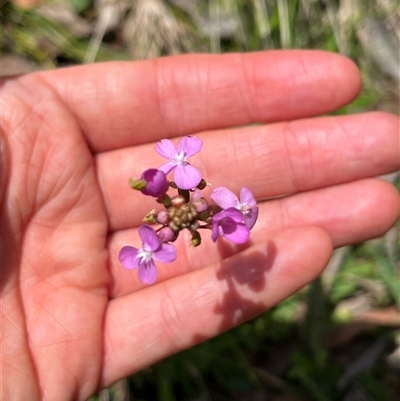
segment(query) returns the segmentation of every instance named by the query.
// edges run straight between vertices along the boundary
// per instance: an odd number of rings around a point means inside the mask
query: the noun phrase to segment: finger
[[[252,247],[224,261],[164,282],[127,296],[116,299],[110,302],[105,319],[105,340],[103,385],[107,386],[111,383],[165,357],[218,334],[240,323],[253,317],[283,300],[318,276],[329,261],[332,248],[329,236],[319,228],[302,228],[288,231],[270,239],[264,239],[263,243]]]
[[[285,120],[328,112],[337,108],[353,99],[359,91],[360,79],[358,70],[350,60],[331,52],[296,51],[276,51],[242,54],[177,56],[148,61],[107,63],[63,69],[38,74],[56,89],[60,96],[78,118],[92,148],[96,151],[107,150],[210,129],[246,124],[253,122]]]
[[[290,193],[299,192],[387,173],[397,170],[400,166],[399,149],[399,117],[385,113],[368,113],[356,115],[337,117],[325,117],[300,120],[289,123],[279,123],[263,126],[257,126],[207,133],[200,135],[204,142],[203,150],[190,160],[195,167],[199,168],[205,179],[215,187],[226,186],[238,194],[241,187],[245,186],[250,188],[258,199],[263,199]],[[137,192],[132,191],[128,184],[129,177],[139,177],[144,170],[150,167],[159,167],[164,161],[154,150],[154,145],[147,144],[139,147],[102,153],[97,158],[97,171],[109,218],[110,230],[116,230],[139,225],[143,217],[153,208],[159,210],[159,205],[153,200]]]
[[[216,243],[212,243],[209,231],[202,231],[202,243],[197,249],[189,246],[190,235],[184,230],[179,238],[174,244],[178,247],[178,258],[174,263],[158,265],[158,282],[172,278],[220,261],[225,257],[229,257],[248,246],[262,242],[267,238],[271,237],[291,228],[313,225],[318,226],[329,234],[335,247],[356,243],[380,236],[390,228],[399,217],[400,206],[398,192],[389,183],[376,179],[370,179],[317,190],[261,203],[258,221],[252,230],[249,243],[238,247],[220,239]],[[139,280],[136,271],[129,271],[123,268],[117,258],[118,253],[122,246],[128,245],[141,246],[141,241],[137,234],[137,229],[119,231],[112,235],[109,240],[110,270],[113,280],[113,285],[111,289],[111,297],[118,297],[145,287]]]
[[[1,128],[0,129],[0,206],[1,206],[6,186],[9,169],[8,162],[9,164],[9,152],[8,147],[6,142],[6,138]]]

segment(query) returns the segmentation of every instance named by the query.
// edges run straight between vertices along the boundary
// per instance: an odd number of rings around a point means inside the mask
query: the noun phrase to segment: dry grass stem
[[[190,52],[194,50],[193,39],[193,35],[187,26],[177,19],[168,7],[160,0],[136,0],[125,22],[123,29],[123,36],[127,44],[130,54],[133,59],[143,59],[154,58],[164,54],[176,54],[184,52]]]

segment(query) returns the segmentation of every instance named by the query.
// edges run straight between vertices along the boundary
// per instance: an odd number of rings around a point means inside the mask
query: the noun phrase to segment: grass
[[[158,363],[92,397],[91,401],[161,400],[216,401],[234,400],[315,401],[362,400],[393,401],[399,388],[388,354],[400,345],[398,314],[400,304],[399,225],[383,238],[339,250],[322,277],[261,316],[220,336]],[[400,6],[396,0],[214,0],[204,1],[174,0],[120,1],[103,8],[90,0],[60,0],[56,3],[23,10],[8,2],[3,2],[1,10],[2,44],[3,60],[10,56],[22,63],[28,62],[31,69],[52,68],[94,61],[140,59],[185,52],[220,52],[288,48],[312,48],[339,52],[352,58],[361,69],[364,85],[360,97],[335,113],[342,114],[371,110],[384,110],[399,113],[399,32]],[[49,15],[48,7],[53,7],[58,17]],[[69,23],[61,19],[60,15],[70,15]]]

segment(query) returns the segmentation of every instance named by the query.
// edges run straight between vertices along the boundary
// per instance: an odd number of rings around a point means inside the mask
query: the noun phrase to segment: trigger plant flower
[[[259,209],[256,205],[256,200],[252,192],[247,188],[243,187],[240,192],[240,201],[238,198],[233,192],[228,189],[224,187],[216,187],[210,196],[213,201],[219,206],[223,209],[227,209],[233,207],[240,211],[243,214],[244,222],[250,230],[252,229],[258,217]]]
[[[247,241],[249,237],[250,231],[246,224],[245,224],[243,220],[243,216],[240,211],[233,207],[231,207],[220,212],[213,216],[212,221],[212,240],[215,242],[219,236],[223,236],[231,242],[237,244],[241,244]]]
[[[174,181],[178,188],[185,190],[188,190],[196,187],[201,182],[201,174],[199,170],[189,164],[187,160],[192,156],[200,152],[202,145],[201,139],[195,136],[184,136],[178,143],[176,147],[169,139],[164,139],[158,142],[155,147],[156,152],[168,160],[169,161],[158,168],[166,174],[175,169],[174,174]]]
[[[139,227],[139,233],[142,243],[142,247],[125,246],[121,248],[117,258],[125,269],[137,269],[139,279],[145,284],[154,284],[157,278],[157,268],[155,262],[169,263],[174,261],[177,256],[176,248],[172,243],[177,240],[181,232],[185,230],[189,237],[189,246],[198,247],[202,242],[201,233],[205,230],[211,231],[211,238],[214,242],[221,237],[235,244],[241,244],[249,240],[250,232],[257,219],[259,210],[254,196],[248,188],[241,188],[239,199],[235,194],[225,187],[217,187],[212,191],[211,202],[203,192],[209,184],[201,175],[199,170],[191,165],[188,160],[202,149],[202,140],[195,136],[185,136],[175,146],[169,139],[164,139],[158,142],[155,147],[156,152],[168,160],[159,169],[151,168],[144,171],[139,179],[130,179],[129,183],[132,189],[139,191],[143,194],[154,198],[159,206],[158,210],[154,208],[154,199],[149,206],[150,211],[143,218],[144,224]],[[173,181],[168,181],[167,176],[173,170]],[[158,226],[153,229],[152,225]]]
[[[130,246],[124,246],[119,253],[118,258],[122,265],[127,269],[133,269],[138,268],[138,278],[145,284],[152,284],[156,281],[157,275],[157,271],[154,260],[164,263],[168,263],[173,262],[176,258],[176,248],[171,244],[161,243],[154,229],[148,225],[143,225],[139,227],[139,235],[142,241],[142,248],[137,248]]]

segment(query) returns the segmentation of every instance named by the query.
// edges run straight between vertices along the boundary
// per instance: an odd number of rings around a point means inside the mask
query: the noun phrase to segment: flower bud
[[[172,198],[172,206],[177,207],[179,207],[185,204],[186,202],[183,196],[179,195]]]
[[[141,180],[137,180],[137,182],[142,181],[146,183],[145,187],[141,191],[143,194],[158,198],[166,193],[169,187],[169,184],[163,171],[155,169],[148,169],[141,175]]]
[[[193,202],[193,205],[198,213],[201,213],[207,210],[208,208],[208,204],[205,198],[200,198]]]
[[[164,224],[162,225],[168,224],[169,220],[169,218],[167,210],[162,210],[157,213],[156,221],[160,224]]]
[[[178,233],[173,231],[170,227],[166,226],[168,227],[163,227],[158,233],[158,237],[161,243],[162,242],[163,243],[172,242],[176,240],[178,236]]]
[[[198,231],[194,231],[192,234],[192,237],[190,242],[193,247],[196,247],[200,245],[201,243],[201,237],[199,232]]]

